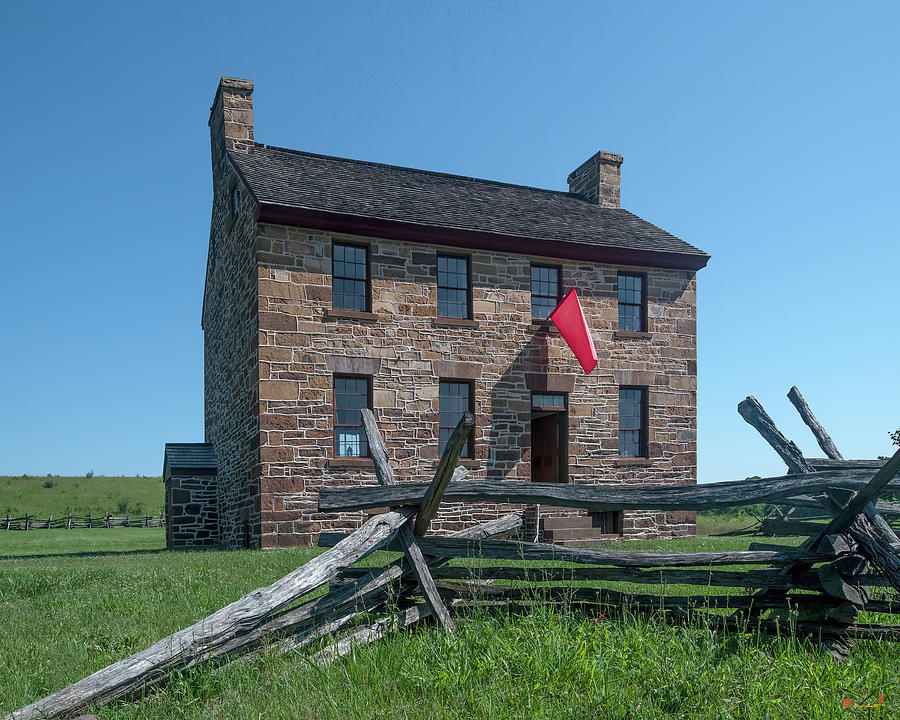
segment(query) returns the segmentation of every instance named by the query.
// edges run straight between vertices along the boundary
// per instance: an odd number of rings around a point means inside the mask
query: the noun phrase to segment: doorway
[[[531,427],[531,459],[532,469],[531,478],[533,482],[559,482],[564,483],[568,481],[567,434],[567,399],[564,393],[533,393],[532,398]]]

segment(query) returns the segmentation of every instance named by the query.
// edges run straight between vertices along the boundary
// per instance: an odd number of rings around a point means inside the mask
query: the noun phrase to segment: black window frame
[[[543,322],[549,319],[549,315],[551,314],[562,298],[562,270],[561,266],[536,263],[530,264],[530,283],[531,305],[531,313],[532,321]],[[554,305],[543,318],[535,316],[535,306],[534,301],[535,297],[550,298],[553,296],[547,295],[535,294],[534,289],[534,269],[552,270],[556,272],[556,281],[557,291]]]
[[[361,417],[359,424],[338,424],[338,380],[347,380],[364,381],[366,385],[366,408],[373,410],[373,387],[372,377],[367,375],[343,374],[334,374],[332,385],[333,400],[332,404],[333,436],[332,450],[335,458],[362,458],[371,457],[369,443]],[[356,455],[340,454],[338,427],[359,427],[361,431],[361,443],[365,443],[365,453],[360,452]],[[345,410],[354,408],[343,408]]]
[[[620,271],[617,275],[617,293],[616,293],[618,308],[617,326],[619,330],[629,332],[647,332],[648,325],[647,314],[647,274],[640,272],[630,272]],[[640,303],[624,303],[620,300],[622,291],[621,284],[623,278],[638,278],[641,282]],[[627,306],[634,307],[639,306],[639,327],[636,329],[623,326],[622,307]]]
[[[649,388],[645,386],[622,385],[618,389],[618,430],[617,441],[619,457],[649,458]],[[622,398],[622,391],[637,391],[641,392],[640,401],[640,420],[638,428],[627,427],[623,429]],[[638,432],[638,454],[624,454],[622,432]]]
[[[346,311],[371,312],[371,255],[368,245],[361,243],[356,243],[341,241],[333,241],[331,250],[332,268],[331,272],[332,284],[332,309],[337,310]],[[335,247],[348,247],[357,250],[362,250],[364,254],[364,261],[363,266],[365,270],[364,289],[364,307],[361,309],[355,307],[350,308],[336,306],[336,299],[338,295],[347,295],[347,293],[337,293],[335,290],[335,279],[358,281],[360,279],[342,275],[338,277],[335,273]]]
[[[439,455],[443,454],[445,440],[441,436],[443,430],[450,430],[447,434],[447,441],[458,423],[459,419],[451,426],[441,425],[441,406],[443,402],[444,395],[442,391],[444,385],[450,383],[468,386],[468,411],[475,415],[475,384],[473,380],[443,377],[439,378],[438,407],[438,449]],[[473,427],[468,436],[460,458],[465,459],[475,459],[474,435]]]
[[[472,283],[471,258],[469,255],[464,255],[449,253],[437,253],[435,268],[437,288],[438,292],[437,307],[437,316],[441,318],[458,319],[464,319],[471,320],[473,316]],[[466,314],[463,318],[457,315],[445,315],[441,314],[441,310],[440,291],[442,288],[452,290],[458,290],[459,288],[441,285],[441,279],[440,262],[442,258],[453,260],[461,260],[465,262],[466,268],[466,286],[465,290],[466,300]]]

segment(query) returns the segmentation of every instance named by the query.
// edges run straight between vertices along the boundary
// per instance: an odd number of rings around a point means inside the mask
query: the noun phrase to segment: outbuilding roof
[[[213,445],[205,443],[166,443],[164,453],[164,475],[178,471],[207,471],[213,473],[217,472],[217,462]]]
[[[508,239],[508,248],[530,253],[694,269],[704,267],[709,256],[701,250],[624,209],[602,207],[577,194],[291,150],[256,144],[250,152],[229,152],[229,158],[260,205],[260,221],[288,222],[292,215],[312,227],[338,228],[341,224],[315,225],[315,221],[325,222],[330,216],[347,219],[366,219],[383,223],[386,230],[407,227],[425,230],[436,229],[453,238],[481,238],[481,245],[469,243],[469,247],[506,247],[491,244],[489,236]],[[521,239],[529,241],[527,247],[514,244]]]

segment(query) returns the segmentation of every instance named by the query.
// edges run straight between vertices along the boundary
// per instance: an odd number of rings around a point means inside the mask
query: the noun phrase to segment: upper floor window
[[[334,425],[335,457],[365,457],[369,455],[368,445],[360,411],[363,408],[371,408],[370,382],[368,378],[349,376],[334,376],[334,408],[335,412]]]
[[[474,395],[471,383],[463,381],[441,380],[439,392],[439,451],[442,455],[453,432],[466,410],[474,413]],[[460,455],[464,458],[473,458],[473,433],[470,433]]]
[[[619,273],[618,278],[618,329],[628,331],[645,332],[647,328],[646,317],[646,276],[641,274]]]
[[[333,243],[333,308],[360,311],[368,311],[369,284],[367,252],[367,247],[345,244]]]
[[[558,304],[560,299],[560,268],[554,267],[531,265],[531,309],[532,319],[547,319]]]
[[[437,255],[438,275],[438,316],[453,318],[471,318],[471,298],[469,278],[469,258],[463,257]]]
[[[619,455],[623,457],[647,457],[648,418],[647,405],[647,387],[619,387]]]

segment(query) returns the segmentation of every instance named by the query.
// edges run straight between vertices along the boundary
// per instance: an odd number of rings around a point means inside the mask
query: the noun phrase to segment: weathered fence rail
[[[785,458],[789,475],[761,480],[675,488],[644,488],[468,481],[456,464],[474,418],[466,413],[449,440],[431,484],[397,484],[372,411],[361,410],[379,486],[322,491],[318,508],[323,512],[388,507],[350,535],[323,535],[320,543],[331,548],[273,584],[253,592],[190,627],[8,716],[6,720],[65,717],[90,706],[137,695],[180,670],[205,662],[218,662],[265,652],[294,650],[331,636],[330,642],[312,657],[315,663],[327,663],[356,647],[430,618],[454,633],[453,615],[474,607],[517,607],[542,602],[566,603],[615,615],[626,612],[656,613],[672,622],[701,620],[735,632],[795,632],[821,643],[837,657],[844,657],[853,640],[900,640],[900,624],[887,621],[900,614],[900,542],[882,515],[877,497],[900,489],[893,479],[900,468],[900,450],[886,462],[861,466],[833,457],[828,462],[844,464],[821,471],[784,437],[756,400],[747,398],[741,412]],[[819,504],[823,521],[801,526],[808,538],[801,546],[751,544],[747,551],[679,553],[580,548],[500,539],[521,527],[521,517],[510,516],[445,537],[428,536],[430,522],[442,501],[544,504],[592,510],[695,509],[789,501]],[[403,555],[381,567],[350,567],[379,547],[396,550]],[[795,396],[826,451],[835,456],[838,450],[797,392]],[[599,585],[610,582],[655,585],[658,592],[636,593]],[[857,623],[860,610],[879,614],[885,622]],[[309,601],[302,597],[327,583],[327,593]],[[744,588],[755,593],[714,592],[710,588]],[[666,592],[671,584],[691,587],[689,593]]]
[[[872,476],[872,469],[849,469],[815,472],[766,478],[752,482],[736,481],[677,487],[623,487],[619,485],[580,485],[507,481],[456,481],[449,484],[443,498],[449,502],[489,502],[556,505],[598,511],[626,509],[679,510],[703,510],[787,500],[793,496],[824,492],[826,488],[861,490]],[[319,497],[319,511],[340,512],[390,506],[416,505],[421,502],[427,489],[427,483],[409,483],[388,487],[371,486],[323,489]],[[900,482],[891,482],[887,490],[900,492]]]
[[[18,530],[22,531],[44,529],[86,529],[124,527],[165,527],[166,515],[115,515],[108,514],[79,516],[68,514],[59,516],[51,516],[47,518],[38,518],[32,515],[27,515],[19,517],[5,516],[0,516],[0,530]]]

